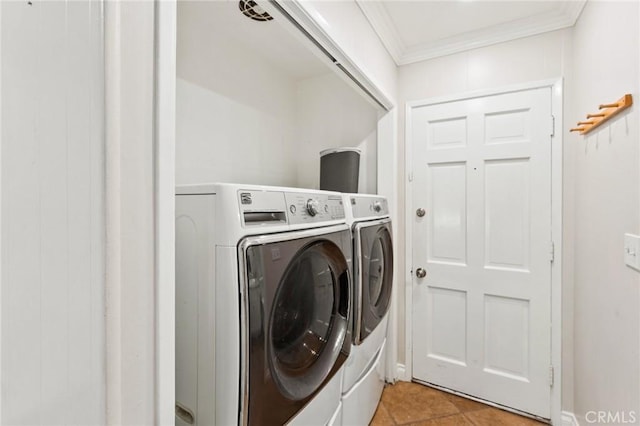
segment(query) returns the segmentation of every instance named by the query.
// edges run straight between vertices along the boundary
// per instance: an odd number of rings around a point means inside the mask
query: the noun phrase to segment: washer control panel
[[[238,194],[238,202],[244,226],[258,226],[292,224],[318,223],[345,219],[345,212],[342,197],[338,195],[315,193],[272,191],[240,190]]]
[[[337,195],[294,193],[285,193],[285,199],[288,207],[287,211],[290,224],[313,223],[327,221],[344,219],[345,215],[344,208],[341,197]]]
[[[307,199],[306,208],[307,213],[311,216],[316,216],[319,212],[319,200],[312,198]]]

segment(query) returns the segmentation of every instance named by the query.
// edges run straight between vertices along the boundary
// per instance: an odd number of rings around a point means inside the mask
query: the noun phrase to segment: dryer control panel
[[[361,196],[354,195],[349,197],[354,218],[379,217],[389,216],[389,211],[387,199],[383,197]]]
[[[276,225],[291,224],[289,225],[319,223],[345,219],[345,212],[342,197],[336,194],[295,192],[240,190],[238,194],[238,202],[244,226],[255,226]]]

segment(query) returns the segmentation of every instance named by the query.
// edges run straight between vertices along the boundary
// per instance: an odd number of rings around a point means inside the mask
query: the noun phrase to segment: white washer
[[[385,381],[385,350],[389,309],[391,301],[393,274],[393,257],[391,224],[387,200],[383,197],[375,195],[351,194],[343,194],[347,220],[352,229],[354,252],[354,303],[353,346],[346,365],[343,387],[343,426],[368,425],[374,414],[381,396]]]
[[[352,240],[340,194],[322,191],[226,184],[203,184],[178,187],[176,199],[176,425],[262,425],[266,424],[323,425],[334,423],[341,418],[341,389],[344,365],[350,350]]]

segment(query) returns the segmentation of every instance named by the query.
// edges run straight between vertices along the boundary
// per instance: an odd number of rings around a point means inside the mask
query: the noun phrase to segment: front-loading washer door
[[[346,358],[350,348],[347,336],[351,303],[350,272],[350,260],[345,253],[350,253],[350,233],[346,230],[332,234],[252,245],[246,248],[246,262],[248,282],[249,366],[248,418],[250,424],[283,424],[295,415],[308,401],[333,375]]]
[[[358,301],[359,321],[356,325],[356,342],[358,343],[365,339],[376,327],[381,321],[388,310],[391,302],[393,275],[393,254],[391,234],[391,224],[389,218],[371,223],[366,222],[355,225],[356,251],[356,256],[358,279],[357,291]]]

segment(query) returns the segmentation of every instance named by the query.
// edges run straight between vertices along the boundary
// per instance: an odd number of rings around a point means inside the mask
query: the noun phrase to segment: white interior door
[[[550,87],[411,108],[411,130],[413,155],[413,211],[424,208],[424,216],[413,215],[413,378],[435,384],[542,417],[550,418],[550,343],[552,242],[551,237],[551,145],[552,125]],[[427,272],[424,278],[416,277],[418,267]]]

